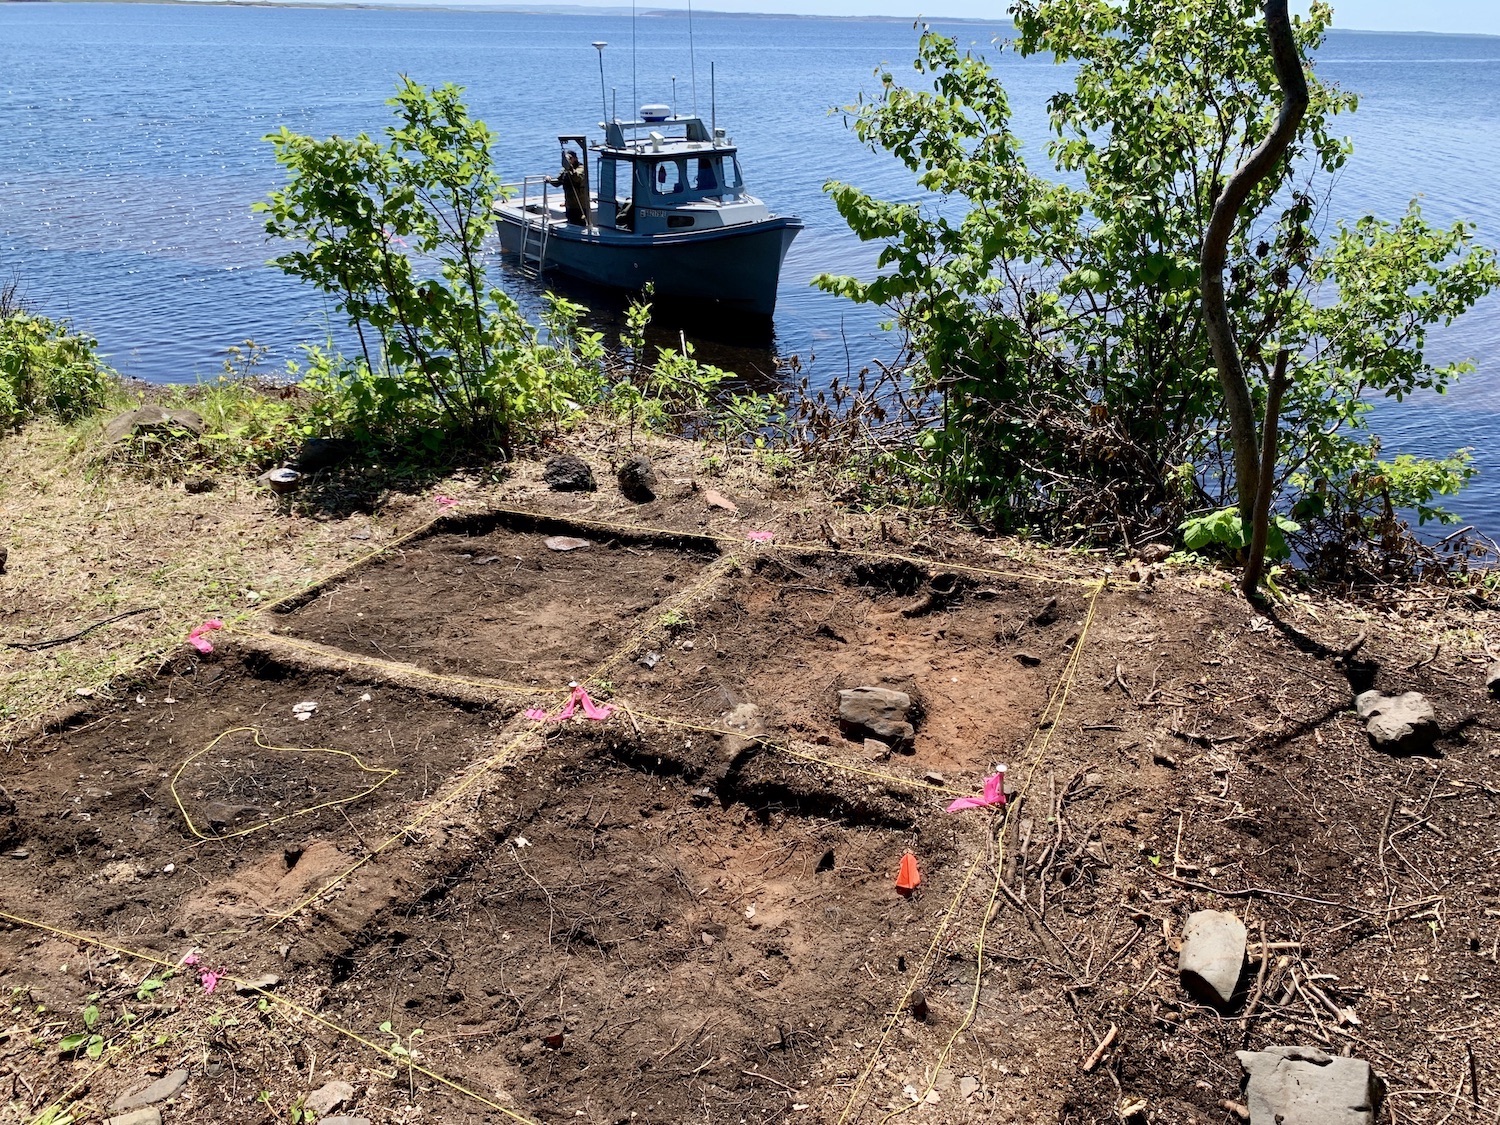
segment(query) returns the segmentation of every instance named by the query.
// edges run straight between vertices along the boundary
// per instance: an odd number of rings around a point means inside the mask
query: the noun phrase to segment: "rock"
[[[733,514],[738,512],[738,508],[735,503],[717,491],[709,488],[704,494],[705,503],[708,507],[720,509]]]
[[[1246,1092],[1251,1125],[1373,1125],[1383,1097],[1383,1085],[1365,1060],[1330,1056],[1315,1048],[1278,1046],[1259,1052],[1239,1051],[1237,1055],[1248,1076]]]
[[[291,468],[283,467],[268,471],[257,478],[258,483],[266,484],[276,494],[286,494],[296,489],[301,482],[302,474]]]
[[[236,987],[236,992],[240,994],[253,994],[258,991],[264,991],[276,987],[280,982],[280,978],[276,974],[268,972],[242,983]]]
[[[976,1079],[970,1076],[966,1076],[959,1079],[959,1090],[960,1096],[967,1100],[973,1097],[980,1089],[980,1082]]]
[[[765,732],[762,710],[753,703],[743,702],[724,713],[721,718],[722,729],[734,733],[723,736],[721,755],[730,761],[752,747]]]
[[[213,477],[204,477],[187,478],[183,484],[184,491],[188,494],[196,495],[203,494],[213,491],[217,488],[217,482]]]
[[[131,1112],[106,1119],[104,1125],[162,1125],[162,1119],[159,1110],[152,1108],[143,1108]]]
[[[1025,651],[1019,651],[1014,654],[1014,658],[1022,665],[1026,667],[1036,667],[1042,663],[1041,658],[1032,653]]]
[[[839,691],[839,719],[847,735],[865,738],[877,738],[898,750],[910,745],[914,735],[914,728],[909,719],[912,708],[912,699],[908,694],[891,689],[865,686]]]
[[[207,430],[202,416],[195,411],[184,409],[170,409],[157,405],[150,404],[119,414],[107,423],[104,430],[104,439],[111,444],[117,444],[137,434],[149,432],[170,435],[175,431],[197,436],[201,435]]]
[[[1149,565],[1155,564],[1165,561],[1172,553],[1172,545],[1156,543],[1158,544],[1148,544],[1140,549],[1139,554],[1141,561]]]
[[[1500,695],[1500,661],[1496,661],[1489,666],[1486,677],[1486,685],[1489,692],[1493,695]],[[4,574],[4,550],[0,547],[0,574]]]
[[[544,545],[550,550],[558,552],[567,552],[587,548],[592,545],[589,540],[576,537],[564,536],[552,536],[544,539]]]
[[[1034,626],[1047,626],[1057,621],[1059,604],[1057,596],[1052,596],[1037,610],[1033,614],[1030,620]]]
[[[871,756],[882,760],[889,757],[892,748],[884,741],[874,738],[864,738],[863,743],[863,750]]]
[[[177,1069],[145,1087],[134,1092],[123,1095],[114,1102],[111,1108],[116,1111],[127,1111],[139,1109],[165,1101],[178,1093],[188,1080],[190,1074],[184,1069]]]
[[[1246,959],[1246,927],[1238,917],[1226,912],[1205,910],[1193,913],[1187,920],[1180,952],[1179,968],[1180,978],[1185,989],[1200,1000],[1221,1007],[1227,1007],[1235,993]]]
[[[543,471],[543,480],[551,490],[562,492],[592,492],[597,490],[597,483],[591,468],[582,458],[571,454],[559,454],[549,459]]]
[[[355,1091],[350,1083],[340,1080],[333,1080],[306,1096],[304,1103],[305,1109],[315,1114],[319,1120],[326,1120],[326,1115],[353,1099]]]
[[[0,546],[0,575],[5,574],[8,561],[8,547]]]
[[[357,448],[356,444],[345,439],[322,437],[311,437],[304,442],[293,464],[297,470],[307,473],[316,472],[339,464],[353,456]]]
[[[621,493],[629,500],[639,503],[645,503],[656,499],[657,478],[649,460],[645,456],[638,455],[631,458],[621,465],[616,474]]]
[[[1440,733],[1435,710],[1424,696],[1416,692],[1407,692],[1398,696],[1387,696],[1371,689],[1356,697],[1355,704],[1358,715],[1366,724],[1366,730],[1376,748],[1398,754],[1421,752],[1430,749]]]

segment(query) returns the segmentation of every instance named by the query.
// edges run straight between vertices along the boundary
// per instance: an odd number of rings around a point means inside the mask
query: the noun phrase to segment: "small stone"
[[[1026,651],[1019,651],[1014,654],[1016,661],[1027,667],[1036,667],[1042,663],[1041,658],[1030,652]]]
[[[731,732],[723,737],[720,752],[723,759],[732,760],[756,744],[765,731],[763,713],[755,703],[743,702],[730,709],[721,716],[722,729]]]
[[[321,1120],[326,1120],[326,1115],[353,1099],[355,1091],[350,1083],[340,1080],[333,1080],[308,1095],[304,1102],[304,1108],[312,1112]]]
[[[1059,602],[1057,596],[1052,596],[1037,610],[1033,614],[1031,618],[1031,624],[1038,626],[1050,625],[1057,620]]]
[[[1486,688],[1493,695],[1500,695],[1500,661],[1496,661],[1488,667],[1486,678]],[[4,566],[3,549],[0,549],[0,573],[4,573]]]
[[[929,784],[937,786],[944,786],[946,783],[944,775],[935,771],[928,771],[923,776],[923,780]]]
[[[142,1089],[123,1095],[114,1102],[111,1108],[116,1111],[136,1110],[165,1101],[177,1094],[189,1079],[188,1070],[180,1069],[171,1072]]]
[[[159,1110],[152,1108],[143,1108],[125,1114],[107,1118],[104,1125],[162,1125],[162,1119]]]
[[[264,991],[276,987],[280,982],[280,977],[273,973],[265,973],[255,978],[244,982],[236,987],[236,992],[240,994],[252,994],[258,991]]]
[[[268,471],[257,478],[258,482],[264,484],[274,492],[280,495],[292,492],[300,485],[302,474],[291,468],[283,467]]]
[[[543,471],[543,480],[551,490],[562,492],[592,492],[597,490],[597,483],[591,468],[582,458],[571,454],[559,454],[549,459]]]
[[[0,575],[5,574],[8,561],[8,547],[0,546]]]
[[[1374,1125],[1384,1093],[1383,1085],[1365,1060],[1331,1056],[1316,1048],[1277,1046],[1258,1052],[1241,1051],[1236,1054],[1249,1077],[1246,1092],[1251,1125]]]
[[[897,749],[902,749],[910,744],[914,736],[914,727],[908,720],[912,710],[912,701],[909,694],[891,689],[865,686],[839,691],[839,719],[847,735],[877,738]]]
[[[1198,911],[1189,916],[1184,931],[1179,963],[1180,979],[1188,992],[1204,1002],[1223,1007],[1229,1004],[1236,991],[1246,958],[1246,927],[1236,915],[1218,911]]]
[[[980,1084],[978,1080],[972,1077],[965,1076],[959,1079],[958,1083],[960,1096],[967,1100],[973,1097],[980,1090]]]
[[[204,494],[215,490],[218,482],[211,477],[194,477],[184,481],[184,491],[189,494]]]
[[[863,741],[863,748],[865,752],[875,758],[883,760],[890,756],[891,748],[889,744],[879,739],[866,737]]]
[[[707,506],[711,508],[716,508],[733,514],[738,512],[738,508],[735,503],[717,491],[709,488],[704,494],[704,499]]]
[[[549,550],[560,552],[567,552],[586,548],[592,545],[590,541],[581,538],[565,536],[553,536],[545,539],[544,544]]]
[[[913,1017],[920,1022],[925,1022],[929,1014],[929,1005],[924,992],[920,990],[914,990],[909,996],[908,1007]]]
[[[1141,561],[1149,565],[1155,564],[1165,561],[1172,553],[1172,545],[1156,543],[1158,544],[1149,544],[1141,548],[1139,555]]]
[[[1419,753],[1431,749],[1440,733],[1436,712],[1426,697],[1417,692],[1407,692],[1397,696],[1388,696],[1372,689],[1356,697],[1355,704],[1358,715],[1366,724],[1367,732],[1375,748],[1396,754]]]
[[[656,499],[657,478],[650,462],[646,457],[638,455],[626,461],[617,471],[616,477],[621,493],[629,500],[639,503],[646,503]]]
[[[654,669],[661,660],[661,655],[653,650],[644,654],[637,662],[648,670]]]

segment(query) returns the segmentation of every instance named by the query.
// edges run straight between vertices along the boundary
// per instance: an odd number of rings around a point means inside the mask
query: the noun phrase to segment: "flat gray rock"
[[[1395,753],[1412,753],[1430,749],[1440,733],[1435,710],[1425,697],[1417,692],[1407,692],[1397,696],[1391,696],[1372,690],[1360,694],[1355,701],[1356,710],[1376,748]]]
[[[141,1089],[121,1096],[111,1107],[116,1111],[133,1110],[163,1102],[178,1093],[188,1080],[190,1074],[184,1069],[177,1069]]]
[[[1260,1052],[1238,1051],[1237,1055],[1248,1076],[1246,1095],[1251,1125],[1373,1125],[1383,1097],[1383,1085],[1365,1060],[1330,1056],[1315,1048],[1276,1046]]]
[[[131,1112],[106,1119],[105,1125],[162,1125],[161,1113],[156,1108],[143,1108]]]
[[[165,434],[174,431],[184,431],[195,436],[203,434],[207,428],[200,413],[187,409],[170,409],[154,404],[150,404],[117,415],[105,425],[104,439],[113,445],[137,433],[154,431]]]
[[[1489,666],[1486,676],[1486,686],[1490,693],[1500,695],[1500,661],[1496,661]],[[3,572],[3,565],[0,565],[0,572]]]
[[[327,1083],[307,1096],[304,1103],[306,1109],[316,1114],[319,1119],[324,1119],[326,1115],[353,1099],[355,1091],[350,1083],[340,1080],[335,1080]]]
[[[891,689],[865,686],[839,691],[839,720],[846,734],[852,737],[877,739],[896,749],[909,745],[914,736],[914,728],[909,719],[912,707],[911,697],[906,693]]]
[[[1179,969],[1181,982],[1188,992],[1204,1002],[1223,1007],[1229,1004],[1237,988],[1246,958],[1246,927],[1236,915],[1218,911],[1198,911],[1189,916],[1185,928],[1180,952]]]

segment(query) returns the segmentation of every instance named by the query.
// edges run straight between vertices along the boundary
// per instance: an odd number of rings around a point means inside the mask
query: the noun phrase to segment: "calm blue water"
[[[30,304],[93,332],[121,371],[154,381],[180,381],[215,375],[228,345],[253,338],[289,359],[298,343],[339,329],[322,299],[264,264],[272,252],[249,208],[281,179],[263,135],[281,126],[317,134],[378,130],[396,74],[466,85],[471,108],[497,131],[502,171],[509,177],[554,166],[556,133],[593,127],[601,112],[593,39],[608,39],[607,70],[623,111],[632,101],[629,18],[466,12],[0,2],[0,280],[18,279]],[[779,211],[797,213],[808,223],[784,270],[773,339],[711,355],[748,373],[795,352],[822,380],[890,352],[874,314],[815,291],[807,283],[817,271],[868,272],[874,252],[853,240],[820,190],[826,179],[845,178],[888,198],[914,198],[914,186],[900,169],[860,148],[831,109],[874,87],[873,67],[910,60],[916,35],[906,22],[716,16],[697,21],[699,110],[708,112],[708,62],[717,63],[719,120],[740,145],[750,187]],[[1335,33],[1319,61],[1322,75],[1362,94],[1362,109],[1346,123],[1358,149],[1336,192],[1334,214],[1396,213],[1417,193],[1434,220],[1473,219],[1490,242],[1500,244],[1500,147],[1491,140],[1500,117],[1500,38]],[[1469,519],[1500,535],[1500,302],[1493,301],[1435,339],[1435,355],[1478,359],[1481,369],[1454,393],[1378,412],[1389,450],[1434,453],[1472,445],[1485,473],[1460,505]],[[677,75],[678,107],[691,106],[686,20],[668,16],[638,21],[637,102],[670,100],[670,75]],[[1038,155],[1046,137],[1042,106],[1064,77],[1050,63],[1006,57],[1003,72],[1024,131]],[[1006,29],[999,23],[950,28],[981,47]]]

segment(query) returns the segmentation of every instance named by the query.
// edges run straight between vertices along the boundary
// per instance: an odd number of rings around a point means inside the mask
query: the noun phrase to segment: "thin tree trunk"
[[[1274,492],[1278,457],[1279,417],[1283,396],[1289,384],[1287,373],[1289,351],[1283,347],[1278,353],[1268,389],[1256,492],[1253,508],[1249,552],[1242,580],[1242,589],[1248,599],[1259,599],[1269,530],[1270,509]]]
[[[1214,205],[1210,222],[1203,239],[1200,263],[1203,313],[1214,359],[1224,391],[1234,453],[1238,499],[1243,525],[1252,522],[1260,479],[1260,449],[1253,400],[1227,309],[1224,278],[1228,245],[1241,211],[1253,191],[1271,172],[1290,147],[1310,101],[1304,66],[1292,32],[1287,0],[1266,0],[1263,10],[1275,71],[1284,96],[1274,129],[1229,178]]]

